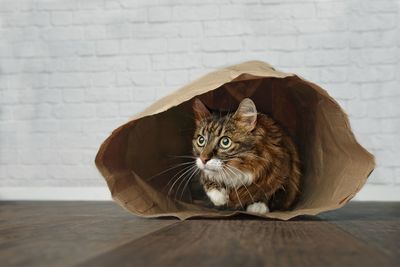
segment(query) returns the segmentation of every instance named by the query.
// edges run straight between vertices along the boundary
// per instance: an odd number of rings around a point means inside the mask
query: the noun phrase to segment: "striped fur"
[[[198,159],[198,165],[202,170],[200,179],[206,192],[214,189],[227,191],[228,197],[226,207],[233,209],[243,209],[256,202],[263,202],[267,204],[270,210],[287,210],[293,207],[299,195],[301,175],[299,156],[294,142],[273,119],[264,114],[257,113],[254,103],[249,99],[244,99],[235,113],[226,115],[212,114],[199,99],[194,99],[193,108],[197,127],[193,138],[193,153]],[[207,170],[207,161],[202,162],[200,158],[207,160],[214,159],[221,163],[221,167],[214,170]],[[232,141],[230,147],[226,148],[221,147],[221,141],[222,137],[229,137]],[[200,135],[206,139],[205,146],[199,146],[198,139]]]

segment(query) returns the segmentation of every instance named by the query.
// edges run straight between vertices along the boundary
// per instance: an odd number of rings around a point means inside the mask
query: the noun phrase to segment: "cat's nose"
[[[206,164],[207,162],[208,160],[209,162],[210,158],[206,156],[200,156],[200,158],[203,164]]]

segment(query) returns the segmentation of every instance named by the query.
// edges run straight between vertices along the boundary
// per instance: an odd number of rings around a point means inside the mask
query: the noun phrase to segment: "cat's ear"
[[[256,124],[257,118],[257,111],[256,107],[254,103],[251,99],[247,98],[246,98],[241,101],[241,102],[233,117],[240,125],[249,131],[253,130]]]
[[[210,111],[208,109],[203,103],[202,101],[197,98],[193,101],[193,105],[192,105],[195,117],[195,119],[196,123],[197,123],[203,120],[211,115]]]

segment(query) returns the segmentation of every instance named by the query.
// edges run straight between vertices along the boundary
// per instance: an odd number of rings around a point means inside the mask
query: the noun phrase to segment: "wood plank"
[[[333,212],[329,212],[321,215],[319,217],[334,224],[375,249],[378,250],[394,260],[400,260],[400,203],[396,202],[352,202],[341,209]],[[398,265],[400,266],[400,261]]]
[[[104,252],[117,247],[125,243],[164,227],[178,221],[174,219],[160,220],[139,218],[123,210],[114,203],[110,202],[0,202],[0,258],[1,266],[70,266]]]
[[[390,261],[381,253],[371,248],[348,233],[329,223],[321,221],[291,221],[287,222],[246,219],[240,220],[191,220],[170,226],[131,242],[88,261],[84,262],[79,266],[396,266]]]

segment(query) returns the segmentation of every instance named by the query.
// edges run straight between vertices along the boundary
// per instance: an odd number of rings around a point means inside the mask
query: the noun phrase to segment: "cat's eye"
[[[197,139],[197,144],[199,147],[203,147],[205,144],[205,138],[201,135],[199,135]]]
[[[231,146],[232,142],[230,138],[225,136],[226,137],[222,137],[220,140],[220,146],[223,148],[229,148]]]

